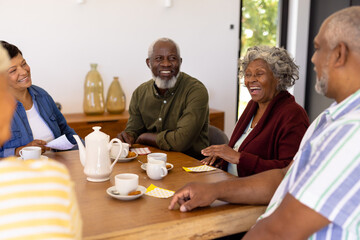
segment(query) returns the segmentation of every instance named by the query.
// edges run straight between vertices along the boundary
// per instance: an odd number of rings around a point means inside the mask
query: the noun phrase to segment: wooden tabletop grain
[[[116,163],[109,181],[97,183],[87,181],[83,171],[83,167],[79,161],[79,151],[69,151],[65,152],[47,152],[46,155],[63,163],[68,167],[74,183],[83,221],[83,239],[210,239],[246,231],[254,224],[256,220],[265,210],[265,206],[253,206],[226,204],[219,201],[215,202],[211,207],[201,208],[189,212],[183,213],[178,210],[168,210],[170,199],[160,199],[145,195],[133,201],[122,201],[113,198],[106,193],[106,189],[114,185],[114,175],[121,173],[134,173],[139,175],[139,185],[147,187],[151,184],[174,191],[191,181],[206,182],[214,182],[232,178],[233,176],[219,169],[210,172],[196,173],[189,173],[183,170],[183,166],[188,167],[200,165],[199,161],[179,152],[168,152],[168,162],[173,164],[174,168],[170,170],[167,176],[161,180],[152,180],[148,178],[137,159],[146,162],[146,155],[140,156],[129,162]],[[151,152],[165,152],[160,150],[150,147]]]

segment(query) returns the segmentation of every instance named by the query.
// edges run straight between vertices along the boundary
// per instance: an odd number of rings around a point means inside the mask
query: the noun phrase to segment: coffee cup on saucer
[[[115,159],[117,156],[120,150],[120,144],[118,143],[114,143],[111,148],[110,151],[110,157],[113,159]],[[130,144],[126,143],[121,143],[123,147],[123,149],[121,153],[119,158],[126,158],[129,152],[129,150]]]
[[[30,159],[40,159],[41,153],[42,152],[41,147],[35,146],[30,146],[22,148],[19,152],[19,156],[20,154],[21,159],[25,160]]]
[[[137,174],[127,173],[123,173],[121,174],[117,174],[115,177],[115,187],[117,191],[120,195],[127,195],[131,192],[136,190],[138,187],[139,180],[139,176]]]
[[[167,154],[165,153],[151,153],[147,155],[147,157],[148,163],[150,159],[163,161],[166,165],[167,159]]]
[[[167,169],[164,161],[152,159],[148,159],[148,162],[146,167],[146,171],[149,178],[155,180],[159,180],[166,176],[168,174],[168,170]]]

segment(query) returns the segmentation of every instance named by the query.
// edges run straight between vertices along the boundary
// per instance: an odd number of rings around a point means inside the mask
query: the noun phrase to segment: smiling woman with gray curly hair
[[[277,90],[281,91],[286,90],[295,84],[295,80],[299,80],[299,76],[298,66],[294,63],[294,59],[290,57],[289,53],[285,49],[276,47],[264,46],[255,46],[248,49],[245,56],[239,60],[239,78],[245,77],[245,72],[250,62],[254,61],[256,59],[263,59],[269,66],[274,76],[278,81]]]
[[[276,47],[262,46],[256,46],[248,49],[244,58],[239,61],[240,65],[239,76],[244,78],[245,85],[250,93],[252,99],[247,106],[240,118],[234,130],[228,145],[214,145],[202,150],[202,154],[207,157],[201,161],[202,163],[211,165],[215,164],[234,175],[241,177],[247,176],[270,169],[286,167],[292,160],[298,149],[301,140],[309,124],[308,117],[304,109],[295,102],[295,98],[286,89],[293,86],[298,77],[298,67],[285,49]]]

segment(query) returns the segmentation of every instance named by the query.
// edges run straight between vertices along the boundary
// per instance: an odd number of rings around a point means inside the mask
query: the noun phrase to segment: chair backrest
[[[226,134],[220,129],[214,126],[210,125],[209,126],[209,141],[210,145],[215,145],[228,144],[229,140]]]
[[[60,112],[62,110],[62,106],[59,102],[55,102],[56,105]]]

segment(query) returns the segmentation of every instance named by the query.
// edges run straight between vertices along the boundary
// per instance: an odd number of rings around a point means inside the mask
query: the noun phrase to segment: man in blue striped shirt
[[[317,92],[337,101],[323,112],[311,125],[304,136],[298,151],[291,166],[286,169],[275,169],[245,178],[211,184],[189,184],[177,192],[171,202],[169,208],[173,209],[176,203],[180,204],[180,211],[189,211],[198,206],[207,206],[216,199],[236,203],[259,204],[269,204],[265,213],[243,239],[360,239],[360,85],[360,6],[343,9],[333,14],[325,20],[314,40],[315,52],[312,58],[317,74],[317,82],[315,87]]]

